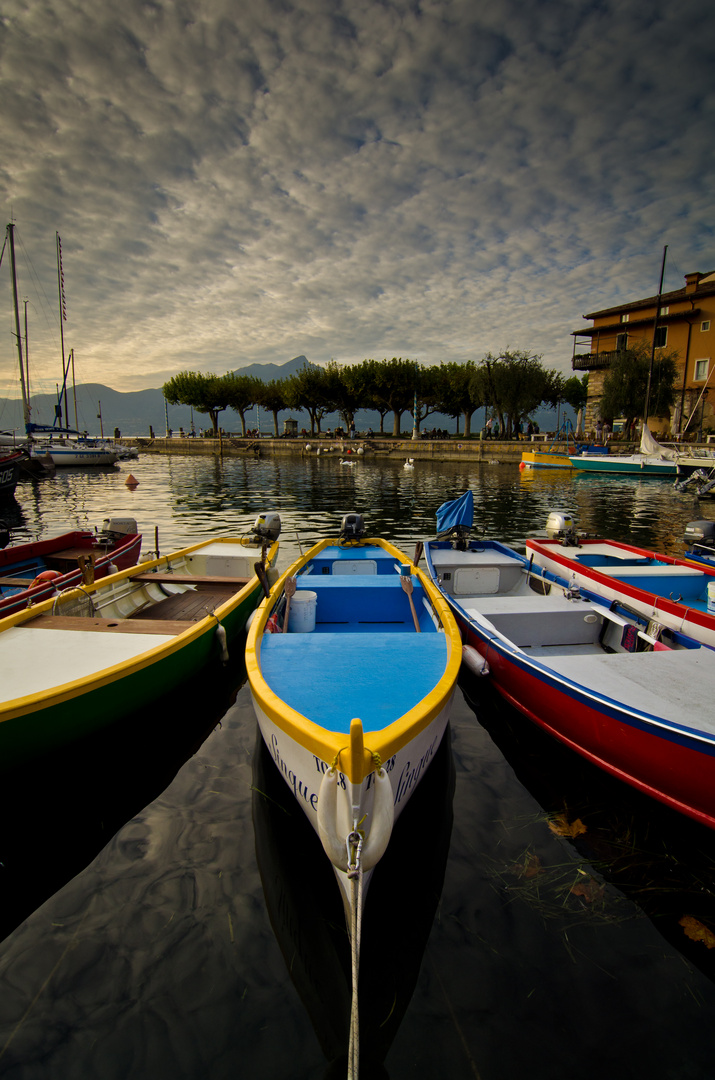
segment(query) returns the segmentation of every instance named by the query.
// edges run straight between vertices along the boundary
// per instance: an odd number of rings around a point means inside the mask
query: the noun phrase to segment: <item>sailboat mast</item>
[[[65,424],[67,425],[68,412],[67,393],[66,385],[67,379],[67,367],[65,359],[64,335],[63,328],[67,317],[66,312],[66,304],[64,292],[64,281],[62,264],[61,239],[58,232],[56,233],[57,270],[61,344],[63,381],[65,418]]]
[[[648,379],[646,394],[644,413],[644,428],[647,423],[649,412],[649,404],[651,389],[655,350],[656,346],[656,339],[663,287],[667,245],[663,248],[663,252],[659,288],[656,306],[655,318]]]
[[[16,331],[23,407],[23,416],[27,432],[30,422],[30,413],[25,380],[19,312],[14,237],[14,224],[10,223],[7,227],[7,235],[9,240],[13,291],[14,314]]]

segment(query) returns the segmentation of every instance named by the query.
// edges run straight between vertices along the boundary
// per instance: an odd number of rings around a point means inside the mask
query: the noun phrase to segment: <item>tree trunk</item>
[[[393,410],[393,436],[399,437],[401,433],[401,417],[404,411],[405,410]]]

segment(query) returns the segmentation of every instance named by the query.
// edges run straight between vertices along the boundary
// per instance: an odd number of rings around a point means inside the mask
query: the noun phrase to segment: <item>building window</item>
[[[701,332],[705,332],[710,330],[710,320],[708,320],[701,322],[700,328]]]
[[[629,315],[628,313],[626,314],[621,314],[620,319],[621,323],[627,323],[629,320]]]
[[[659,309],[659,316],[667,316],[669,313],[669,306],[664,306]]]
[[[654,340],[654,348],[662,348],[666,346],[667,342],[667,327],[657,327],[655,331]]]
[[[707,380],[709,364],[709,359],[695,361],[695,372],[694,377],[695,381],[702,381]]]
[[[616,352],[622,352],[627,349],[628,337],[627,333],[621,333],[616,336]]]

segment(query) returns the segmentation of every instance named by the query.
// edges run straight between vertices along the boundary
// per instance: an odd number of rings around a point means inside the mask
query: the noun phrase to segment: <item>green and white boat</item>
[[[153,703],[213,663],[227,662],[229,649],[245,629],[248,618],[277,575],[273,568],[278,551],[279,518],[260,516],[250,537],[217,537],[167,555],[145,561],[88,585],[72,588],[47,601],[0,620],[0,771],[52,751]]]

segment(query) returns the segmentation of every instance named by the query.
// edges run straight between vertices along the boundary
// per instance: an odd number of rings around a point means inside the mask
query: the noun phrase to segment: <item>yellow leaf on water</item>
[[[695,941],[702,941],[705,946],[709,949],[715,948],[715,934],[702,923],[692,916],[686,915],[679,920],[679,924],[683,926],[686,936]]]
[[[570,838],[574,838],[587,832],[587,829],[579,817],[572,822],[569,822],[566,813],[555,815],[549,822],[549,827],[555,835]]]

